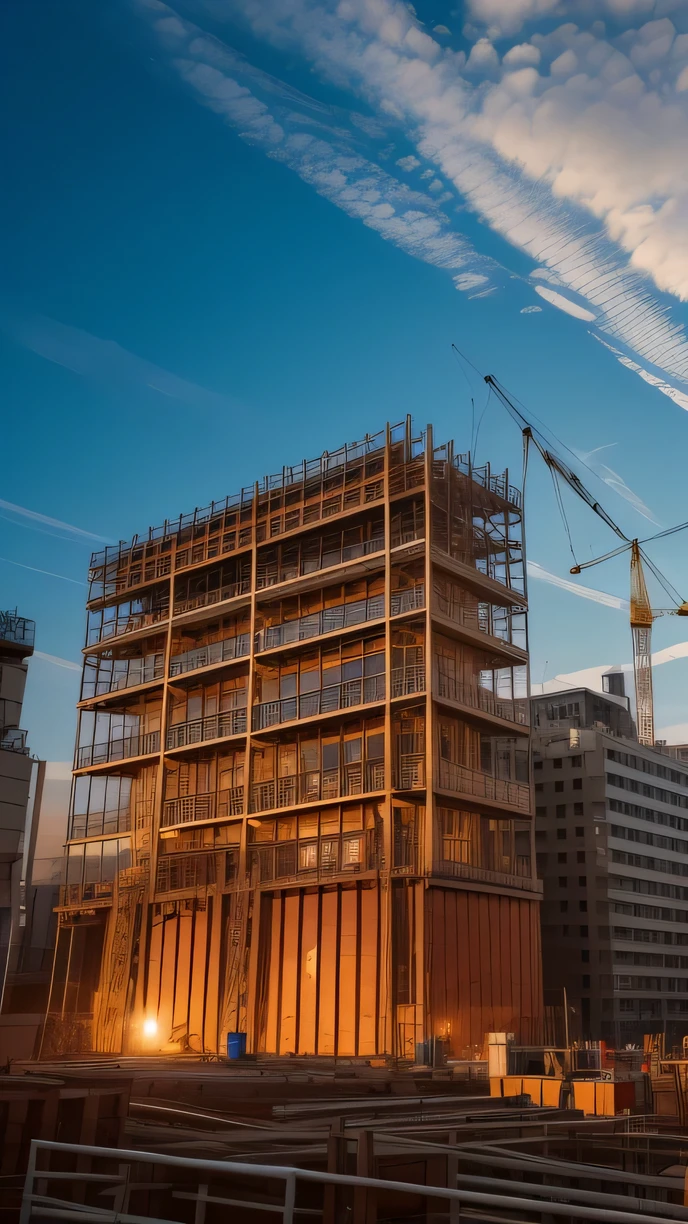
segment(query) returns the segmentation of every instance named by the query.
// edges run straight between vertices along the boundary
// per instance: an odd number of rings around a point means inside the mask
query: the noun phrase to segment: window
[[[547,814],[547,810],[546,806],[536,806],[536,817],[540,818],[544,818]]]
[[[589,963],[590,959],[590,954],[588,949],[581,949],[581,957],[582,963]]]
[[[535,770],[540,770],[543,768],[543,764],[542,760],[535,760],[533,764],[534,771]]]
[[[567,833],[565,828],[558,828],[556,832],[557,836],[557,839],[562,840],[566,839]]]
[[[583,975],[582,980],[582,989],[590,989],[590,975]]]
[[[542,792],[544,788],[544,784],[542,783],[536,783],[535,786],[535,791],[538,792]]]
[[[578,863],[586,863],[586,851],[577,851],[576,859]]]
[[[558,879],[559,887],[565,890],[568,886],[568,877],[564,876],[560,876]]]
[[[576,802],[573,806],[573,810],[574,816],[584,816],[584,806],[582,802]]]
[[[556,804],[556,816],[559,820],[565,818],[566,814],[566,804]]]
[[[536,853],[536,867],[538,872],[542,872],[545,868],[547,864],[548,857],[546,853]]]
[[[553,760],[553,767],[556,769],[561,769],[563,764],[562,758],[557,758]]]
[[[582,765],[582,755],[575,755],[570,758],[570,764],[572,768],[580,768]]]
[[[587,877],[585,876],[579,876],[578,879],[578,883],[580,887],[585,887],[587,882]]]
[[[569,933],[569,927],[566,923],[566,925],[562,925],[561,932],[562,930],[562,936],[567,937],[568,937]]]
[[[582,778],[574,778],[572,784],[574,790],[582,790]]]
[[[581,925],[579,928],[579,934],[581,938],[588,938],[588,925]]]
[[[557,860],[559,864],[566,864],[567,860],[567,852],[559,852],[557,856]]]
[[[566,900],[562,900],[559,904],[560,913],[568,913],[568,903]]]
[[[584,913],[587,912],[587,900],[579,900],[579,911]]]
[[[554,785],[555,792],[559,793],[564,791],[564,785],[563,781],[556,781]]]
[[[583,837],[584,835],[584,827],[578,825],[575,829],[575,835],[578,837]]]

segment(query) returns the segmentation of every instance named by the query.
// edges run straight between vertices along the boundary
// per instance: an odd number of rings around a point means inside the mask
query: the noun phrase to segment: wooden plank
[[[459,1057],[463,1057],[466,1049],[471,1043],[470,1008],[470,968],[468,934],[468,892],[461,891],[456,894],[457,939],[458,959],[458,1008],[456,1024],[457,1028],[457,1051]]]
[[[183,1025],[188,1029],[188,1023],[190,1004],[190,993],[192,916],[191,912],[180,915],[179,924],[179,937],[177,971],[175,977],[175,988],[173,1006],[173,1029]]]
[[[284,928],[282,948],[282,984],[280,1008],[279,1054],[296,1053],[299,933],[300,905],[300,896],[295,893],[284,898]]]
[[[341,918],[339,950],[338,1031],[337,1055],[354,1055],[356,1035],[356,979],[357,957],[357,899],[355,889],[343,889],[341,895]]]
[[[378,1053],[377,1040],[377,984],[379,968],[378,907],[378,886],[373,889],[363,888],[360,893],[360,917],[361,923],[360,940],[359,987],[359,1027],[358,1056],[371,1055]]]
[[[338,927],[338,890],[325,890],[322,895],[321,906],[321,925],[319,955],[320,965],[317,1053],[334,1055],[336,1048],[336,1010]]]
[[[446,1007],[447,1036],[451,1051],[456,1057],[460,1057],[460,1051],[457,1047],[458,1034],[457,1025],[459,1006],[459,974],[458,963],[459,957],[457,941],[458,907],[457,902],[458,892],[446,889],[444,902],[445,908]]]
[[[190,1042],[195,1048],[204,1046],[204,1018],[206,985],[205,974],[207,935],[207,910],[196,910],[193,916],[193,959],[191,964],[189,1012],[189,1028]]]
[[[310,893],[303,896],[300,958],[300,981],[297,1049],[299,1054],[316,1054],[316,1029],[317,983],[319,953],[318,940],[318,918],[319,898],[317,893]]]

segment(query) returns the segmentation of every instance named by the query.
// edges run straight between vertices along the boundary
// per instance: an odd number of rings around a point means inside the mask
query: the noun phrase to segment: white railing
[[[247,716],[246,706],[202,718],[195,719],[168,727],[166,739],[166,750],[183,747],[205,741],[245,734],[247,727]]]
[[[384,617],[384,596],[380,595],[375,597],[333,607],[278,625],[267,627],[256,634],[255,649],[259,652],[280,647],[284,645],[302,641],[372,620]]]
[[[177,655],[173,655],[170,660],[170,676],[172,677],[217,663],[228,661],[247,656],[250,651],[250,636],[247,632],[199,647]]]
[[[253,730],[261,730],[277,724],[308,718],[343,709],[385,700],[385,678],[383,674],[351,680],[306,694],[260,704],[253,707]]]
[[[129,758],[152,754],[160,751],[160,731],[145,733],[138,733],[97,744],[80,747],[77,754],[77,769],[113,761],[119,761]]]

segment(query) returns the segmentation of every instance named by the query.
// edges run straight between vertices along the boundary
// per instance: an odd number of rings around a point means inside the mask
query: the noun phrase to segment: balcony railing
[[[148,732],[150,733],[135,734],[115,739],[103,743],[79,747],[77,755],[77,768],[79,768],[156,753],[160,751],[160,731]]]
[[[107,583],[107,589],[103,588],[103,595],[119,595],[127,590],[148,582],[163,578],[169,575],[171,571],[171,557],[169,553],[138,564],[134,563],[129,571],[118,572],[114,580],[110,579]]]
[[[425,756],[424,752],[400,754],[394,773],[394,787],[398,790],[406,791],[425,787]]]
[[[162,823],[164,827],[232,816],[242,815],[244,806],[244,785],[216,792],[211,792],[185,796],[175,799],[166,800],[163,806]]]
[[[515,862],[515,873],[509,873],[476,866],[472,864],[443,860],[433,861],[432,874],[448,878],[456,878],[532,891],[542,891],[542,883],[531,874],[531,858],[518,856]]]
[[[245,734],[247,729],[247,716],[246,706],[174,725],[167,730],[166,743],[167,750],[191,745],[205,741]]]
[[[227,529],[221,534],[216,534],[205,540],[183,547],[178,548],[175,558],[175,570],[194,565],[225,555],[237,549],[250,545],[252,541],[252,526],[248,525],[236,530]]]
[[[203,887],[215,883],[216,875],[215,853],[210,852],[185,855],[170,854],[161,856],[157,863],[156,890],[162,892],[185,890]]]
[[[224,586],[185,598],[175,598],[173,613],[176,616],[189,611],[210,606],[235,598],[240,595],[250,591],[250,579],[245,578],[233,583],[222,585]]]
[[[268,846],[250,846],[248,856],[249,876],[252,887],[275,881],[301,881],[317,882],[339,875],[353,875],[378,869],[381,864],[376,830],[372,830],[341,834],[308,841],[290,841]]]
[[[78,906],[83,904],[103,902],[111,903],[114,890],[114,881],[68,884],[60,886],[59,903],[63,907]]]
[[[261,730],[274,725],[315,716],[384,700],[385,696],[385,677],[380,675],[351,680],[302,695],[260,704],[253,707],[253,730]]]
[[[390,615],[395,616],[425,607],[425,588],[424,583],[420,582],[411,588],[392,592],[390,602]]]
[[[11,752],[23,755],[29,755],[30,750],[26,743],[28,732],[18,728],[5,728],[0,731],[0,750]]]
[[[531,811],[531,791],[528,785],[495,777],[482,771],[441,759],[438,767],[436,783],[440,789],[451,791],[458,795],[465,795],[474,798],[488,800],[527,812]]]
[[[523,726],[529,726],[529,709],[527,700],[521,699],[499,698],[490,690],[478,685],[466,685],[452,677],[435,673],[436,696],[453,701],[507,721]]]
[[[301,641],[363,623],[367,621],[384,617],[384,596],[381,595],[347,604],[338,605],[304,617],[286,622],[280,625],[270,626],[256,634],[256,651],[262,651]]]
[[[267,588],[280,583],[288,581],[307,574],[312,574],[366,556],[380,552],[384,549],[384,536],[330,550],[322,553],[319,561],[302,558],[299,563],[269,564],[259,568],[256,585],[258,590]]]
[[[393,669],[391,674],[392,690],[392,697],[397,697],[425,692],[425,667],[424,662]]]
[[[250,636],[247,632],[236,636],[202,646],[172,657],[170,661],[170,676],[172,677],[217,663],[228,661],[249,655],[250,649]]]
[[[164,678],[164,653],[154,655],[128,660],[114,661],[125,665],[108,674],[102,667],[98,669],[96,680],[84,679],[83,699],[105,695]]]
[[[14,643],[32,650],[35,642],[35,621],[18,616],[16,610],[12,611],[0,611],[0,640],[9,643]]]
[[[376,760],[363,763],[359,762],[347,764],[340,769],[314,770],[273,780],[254,782],[251,787],[250,810],[254,812],[293,807],[298,804],[360,795],[384,790],[384,760]]]
[[[263,542],[300,527],[306,526],[356,508],[361,505],[367,505],[384,497],[384,483],[382,479],[376,479],[356,488],[352,488],[324,499],[316,503],[271,514],[258,524],[256,534],[257,542]]]
[[[92,646],[109,639],[122,636],[155,625],[168,618],[169,608],[166,606],[143,612],[127,614],[102,624],[99,628],[93,628],[89,630],[88,639],[88,645]]]

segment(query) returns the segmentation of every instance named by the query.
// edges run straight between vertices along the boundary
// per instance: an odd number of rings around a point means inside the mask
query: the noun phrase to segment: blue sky
[[[93,537],[114,541],[234,490],[271,471],[410,414],[466,449],[487,399],[480,375],[451,353],[454,342],[482,373],[492,372],[570,448],[590,458],[585,478],[629,536],[656,530],[637,506],[663,527],[683,520],[688,393],[688,236],[688,2],[682,0],[429,0],[412,8],[394,0],[116,0],[106,5],[11,0],[1,11],[5,126],[1,152],[8,190],[0,200],[0,365],[3,388],[0,602],[38,621],[24,721],[34,750],[49,759],[71,758],[84,616],[85,578]],[[624,609],[577,596],[534,573],[530,584],[533,681],[630,660],[630,637]],[[529,558],[552,575],[626,598],[625,558],[569,580],[571,557],[548,477],[533,461],[527,494]],[[519,431],[492,397],[481,419],[476,458],[520,472]],[[685,657],[655,668],[657,727],[688,739]],[[611,547],[611,535],[586,509],[568,502],[574,541],[580,560]],[[652,546],[652,554],[684,596],[688,593],[685,538]],[[664,617],[655,626],[656,651],[688,639],[681,620]]]

